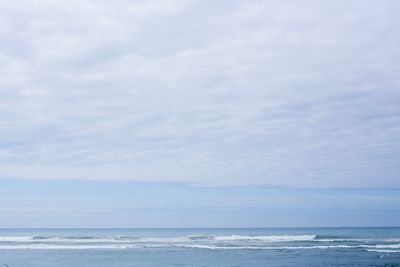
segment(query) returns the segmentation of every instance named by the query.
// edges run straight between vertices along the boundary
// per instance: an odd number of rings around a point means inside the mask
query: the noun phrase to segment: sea
[[[161,229],[0,229],[0,267],[95,267],[174,266],[236,266],[381,266],[389,267],[400,266],[400,228],[269,228]]]

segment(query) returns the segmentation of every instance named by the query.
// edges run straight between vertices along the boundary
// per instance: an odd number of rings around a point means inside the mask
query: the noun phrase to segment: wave
[[[316,235],[315,239],[312,241],[319,242],[400,242],[400,238],[356,238],[350,237],[336,236],[332,236]]]
[[[281,242],[300,241],[311,241],[315,239],[317,235],[281,235],[259,236],[249,236],[235,235],[231,235],[229,236],[215,236],[214,239],[218,241],[254,241],[275,242]]]
[[[319,249],[340,248],[356,248],[356,246],[345,245],[329,246],[225,246],[203,245],[193,245],[187,244],[189,245],[175,245],[175,247],[194,248],[204,249],[217,250],[293,250],[314,249]]]
[[[251,241],[274,242],[308,241],[314,240],[316,236],[314,235],[280,235],[258,236],[232,235],[226,236],[201,235],[195,236],[162,237],[145,237],[123,236],[93,237],[84,236],[66,237],[40,236],[0,236],[0,242],[68,242],[87,243],[110,242],[161,242],[165,243],[178,242],[201,241]]]
[[[308,234],[310,235],[196,235],[155,237],[125,236],[114,235],[108,236],[0,236],[0,250],[15,250],[22,249],[49,250],[83,250],[106,249],[115,249],[119,250],[126,249],[153,248],[185,248],[198,249],[221,250],[294,250],[317,249],[361,249],[366,251],[384,253],[398,253],[400,249],[399,239],[395,238],[377,239],[357,239],[327,236],[319,236]]]
[[[24,245],[0,245],[0,250],[100,250],[102,249],[109,250],[143,249],[148,248],[182,248],[197,249],[220,250],[299,250],[322,249],[322,250],[329,249],[364,249],[369,252],[392,253],[399,253],[400,251],[400,244],[390,245],[332,245],[310,246],[228,246],[201,244],[166,244],[150,245],[130,244],[124,245],[112,244],[82,245],[65,245],[43,244],[28,244]]]
[[[377,245],[359,245],[360,247],[369,248],[386,249],[400,249],[400,244],[387,244],[383,245],[379,244]]]
[[[33,241],[33,236],[0,236],[0,242],[29,242]]]
[[[273,246],[269,247],[265,246],[225,246],[203,245],[192,245],[174,245],[177,247],[194,248],[216,250],[296,250],[319,249],[361,249],[370,248],[366,251],[382,252],[395,253],[400,252],[400,250],[395,250],[392,248],[400,248],[400,244],[392,245],[377,245],[373,246],[373,245],[369,246],[357,245],[335,245],[313,246],[279,246],[275,247]]]
[[[391,250],[375,249],[367,249],[367,251],[372,252],[387,253],[400,253],[400,250]]]
[[[112,249],[127,249],[140,248],[139,246],[129,245],[64,245],[36,244],[30,244],[28,245],[0,245],[0,250],[83,250]]]
[[[0,236],[0,242],[4,242],[27,243],[31,243],[33,242],[38,243],[59,242],[66,243],[64,242],[77,243],[88,243],[111,242],[119,242],[118,238],[114,237],[58,237],[36,236]]]

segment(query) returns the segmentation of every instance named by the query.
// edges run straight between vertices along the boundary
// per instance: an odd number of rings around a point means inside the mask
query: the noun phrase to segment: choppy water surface
[[[335,228],[245,229],[238,229],[62,229],[16,230],[6,229],[0,230],[0,264],[6,264],[11,267],[16,266],[148,266],[400,266],[400,228]]]

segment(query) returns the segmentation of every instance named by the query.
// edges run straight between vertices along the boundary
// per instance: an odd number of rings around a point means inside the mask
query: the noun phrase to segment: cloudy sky
[[[258,225],[285,225],[293,213],[287,199],[300,204],[299,224],[310,225],[305,219],[315,209],[322,211],[330,208],[332,218],[351,212],[345,203],[354,202],[352,209],[364,213],[348,224],[379,224],[371,219],[383,213],[391,219],[379,223],[387,225],[400,224],[400,204],[400,29],[400,2],[396,0],[308,1],[162,0],[134,1],[68,0],[0,1],[0,191],[3,201],[15,206],[0,207],[0,215],[9,218],[4,225],[13,226],[23,216],[42,216],[33,226],[53,225],[58,226],[62,216],[49,215],[57,208],[57,200],[44,198],[43,188],[57,192],[53,197],[66,202],[63,217],[81,214],[80,204],[68,201],[67,188],[74,188],[78,198],[89,205],[84,213],[94,215],[86,220],[74,220],[70,225],[93,225],[98,216],[112,216],[97,208],[103,201],[100,195],[88,201],[84,194],[89,190],[111,190],[108,211],[123,218],[133,218],[124,206],[129,203],[136,209],[149,209],[155,214],[137,220],[134,226],[144,225],[167,212],[171,218],[185,210],[196,209],[205,217],[218,209],[227,212],[216,224],[250,225],[243,218],[258,218]],[[174,200],[172,192],[194,196],[193,206],[178,206],[185,198]],[[154,203],[138,192],[152,193],[154,189],[161,196]],[[123,188],[131,188],[131,197],[123,201],[117,196]],[[272,202],[287,210],[280,215],[266,216],[276,208]],[[198,217],[179,225],[172,219],[168,225],[192,226]],[[327,206],[314,206],[314,201],[325,202]],[[108,220],[104,225],[121,226]],[[345,221],[337,220],[332,223],[346,225]],[[315,223],[326,226],[330,222]],[[250,198],[251,193],[260,198]],[[132,205],[139,202],[145,206]]]

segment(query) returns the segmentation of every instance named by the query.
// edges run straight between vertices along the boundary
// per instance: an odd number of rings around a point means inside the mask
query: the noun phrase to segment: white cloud
[[[400,6],[396,1],[376,1],[328,2],[314,1],[100,1],[48,1],[0,2],[0,178],[92,179],[126,179],[144,181],[178,181],[222,185],[251,184],[336,187],[399,187],[400,122],[399,57],[397,46],[400,38],[396,28]]]

